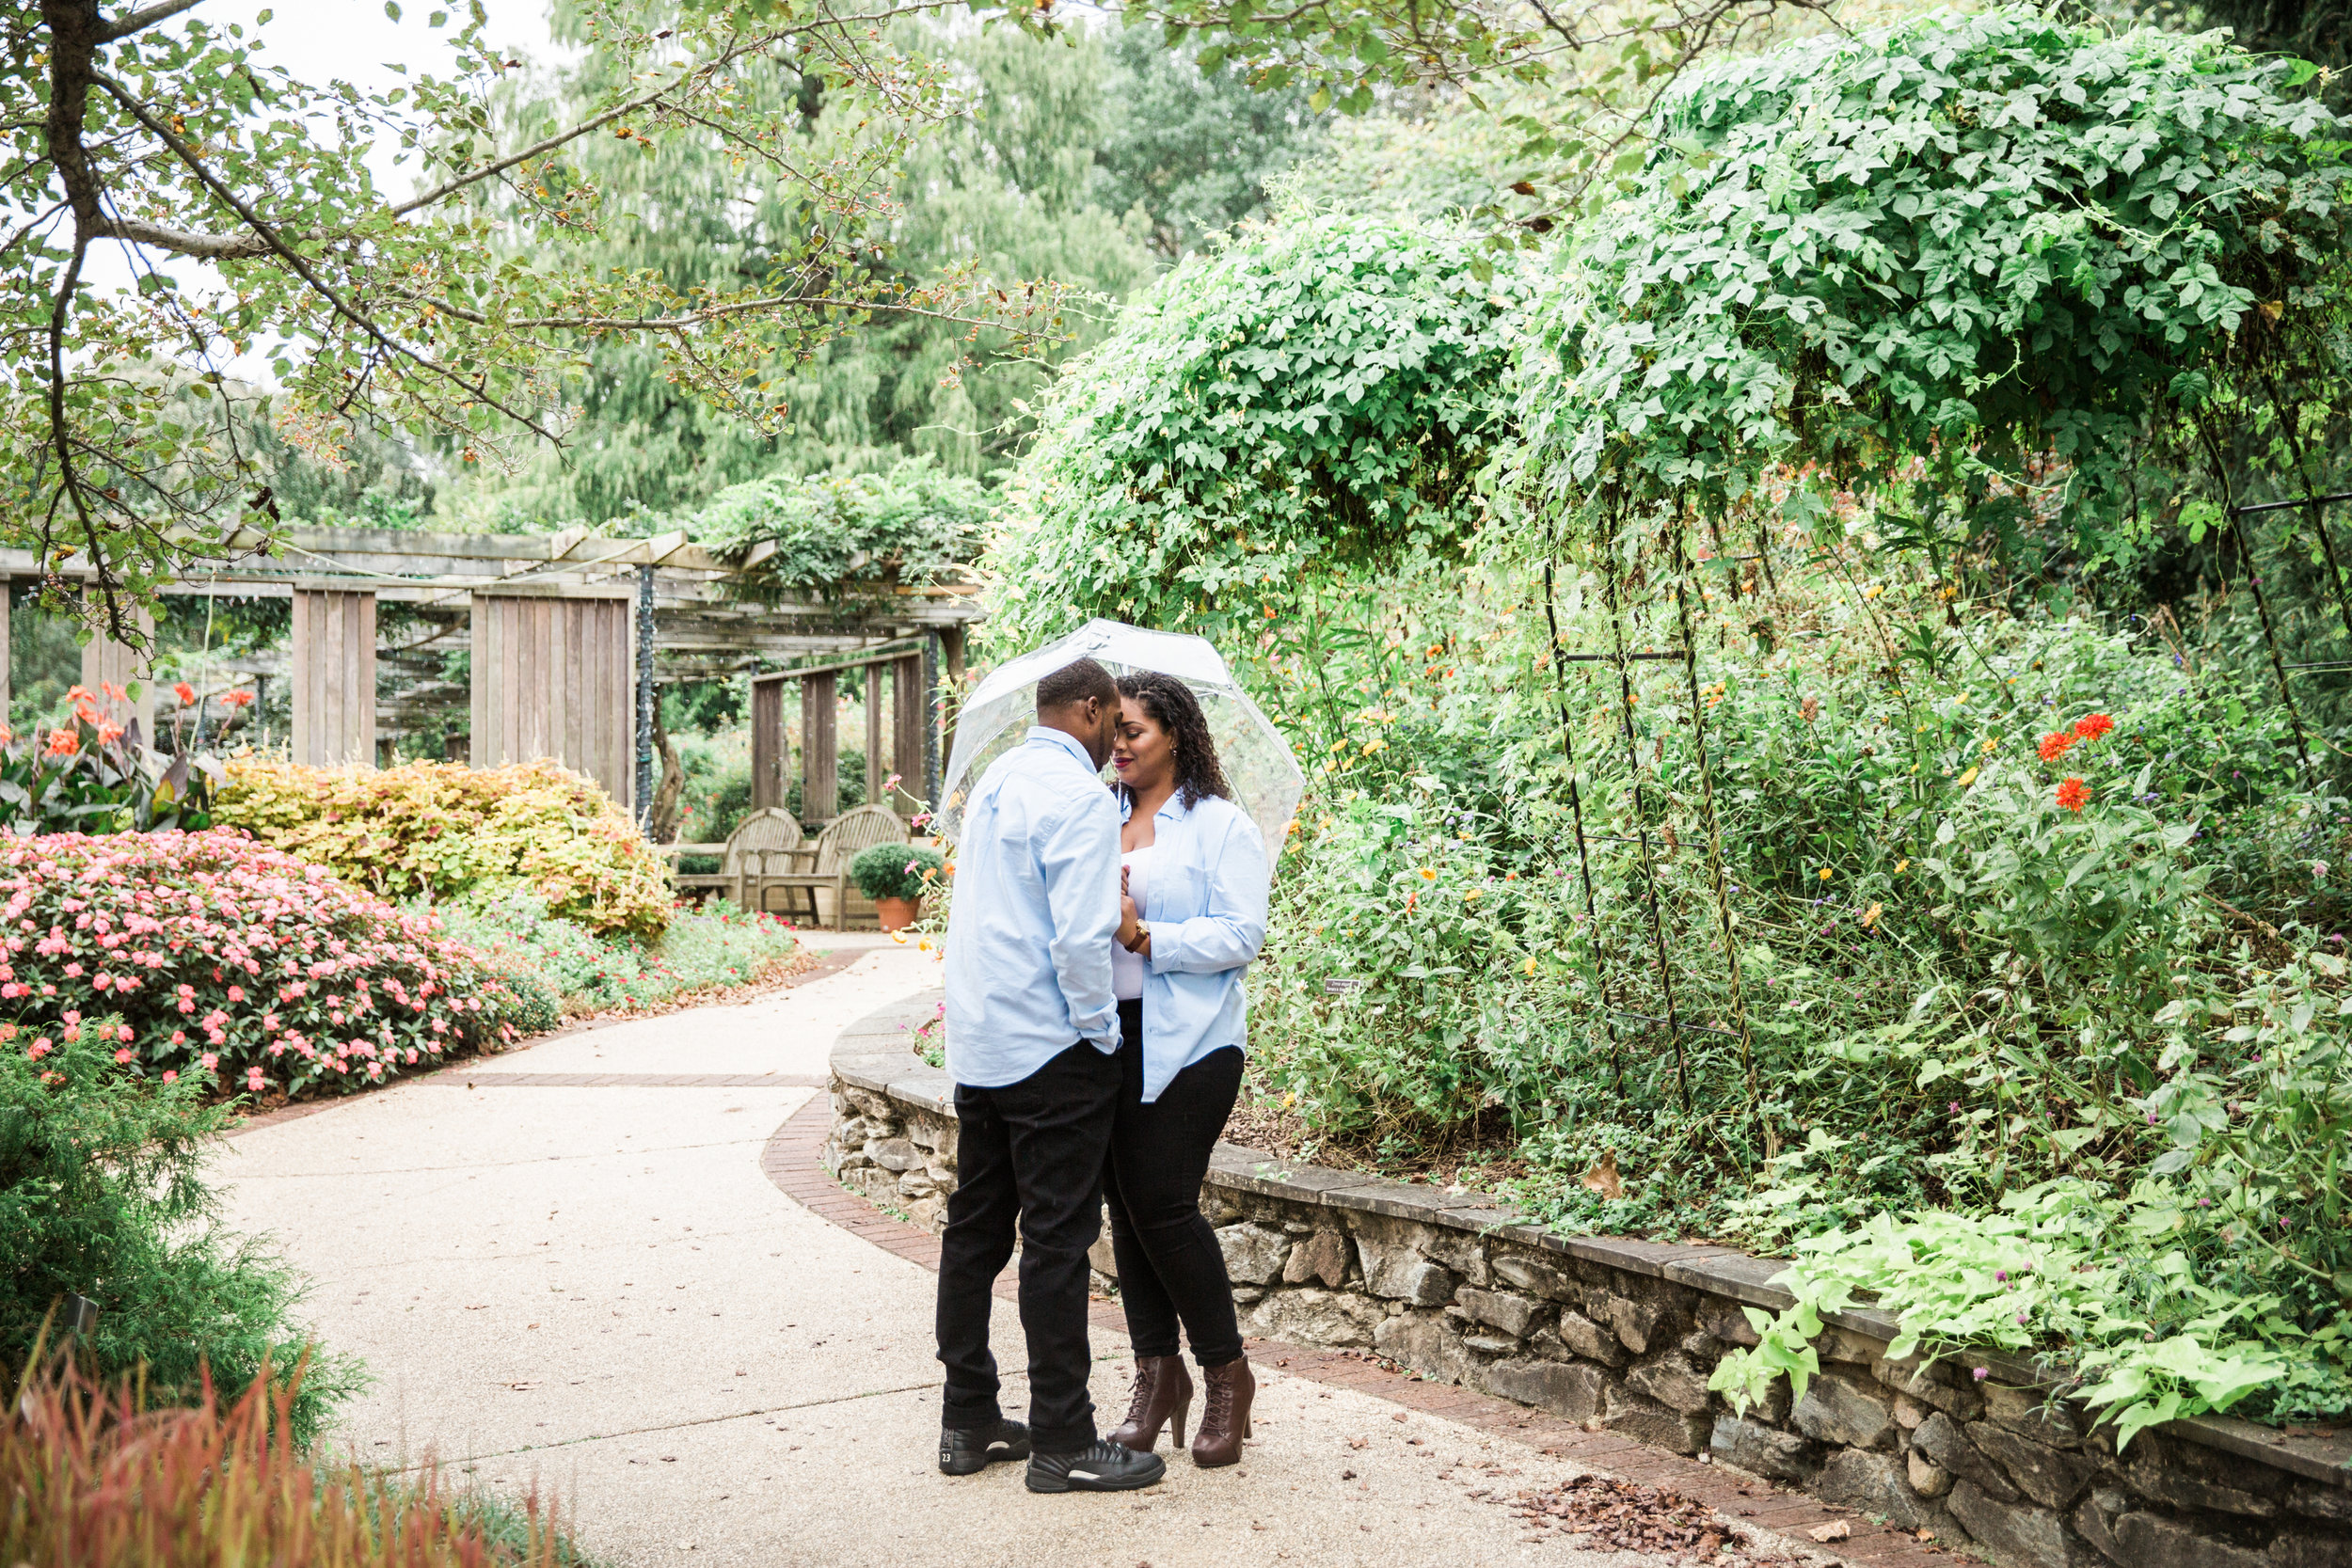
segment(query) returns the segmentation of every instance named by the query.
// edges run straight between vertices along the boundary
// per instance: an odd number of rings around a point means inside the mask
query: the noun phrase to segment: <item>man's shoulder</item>
[[[1040,806],[1057,812],[1085,811],[1098,803],[1116,819],[1116,807],[1111,802],[1109,790],[1084,764],[1061,747],[1046,743],[1029,743],[1007,754],[997,766],[1019,762],[1005,771],[1004,781],[1007,787],[1018,787],[1025,797]]]

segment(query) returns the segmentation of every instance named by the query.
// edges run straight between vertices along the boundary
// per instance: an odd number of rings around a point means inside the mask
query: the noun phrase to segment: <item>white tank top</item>
[[[1115,999],[1135,1000],[1142,997],[1148,964],[1144,957],[1130,953],[1115,942],[1112,958]],[[1122,852],[1122,864],[1127,870],[1127,891],[1136,907],[1139,919],[1149,919],[1148,887],[1149,869],[1154,846],[1145,846]]]

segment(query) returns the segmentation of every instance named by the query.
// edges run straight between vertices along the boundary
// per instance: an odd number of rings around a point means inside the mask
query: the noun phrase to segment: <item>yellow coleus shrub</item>
[[[536,893],[553,913],[602,931],[658,936],[667,924],[672,899],[662,862],[612,799],[594,781],[548,760],[477,770],[458,764],[418,762],[385,770],[313,767],[248,758],[232,761],[215,803],[215,819],[389,896],[490,897],[519,886]]]

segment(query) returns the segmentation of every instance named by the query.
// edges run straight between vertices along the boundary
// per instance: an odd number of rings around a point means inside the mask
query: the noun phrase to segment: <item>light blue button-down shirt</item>
[[[1268,865],[1263,835],[1253,820],[1234,803],[1212,796],[1183,807],[1180,793],[1164,803],[1153,817],[1154,841],[1143,914],[1152,936],[1143,991],[1144,1047],[1142,1101],[1152,1102],[1184,1068],[1226,1046],[1246,1047],[1247,1009],[1244,977],[1264,939],[1268,915]]]
[[[1079,741],[1063,731],[1033,725],[1025,741],[990,766],[969,798],[958,850],[945,967],[947,1070],[958,1084],[994,1088],[1020,1082],[1083,1038],[1110,1054],[1120,1044],[1110,957],[1119,924],[1120,812]]]

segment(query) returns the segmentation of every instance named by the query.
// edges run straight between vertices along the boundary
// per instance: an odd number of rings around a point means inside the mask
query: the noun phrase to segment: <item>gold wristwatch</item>
[[[1125,945],[1130,954],[1138,953],[1150,940],[1151,930],[1149,924],[1139,920],[1136,925],[1136,934],[1133,940]]]

